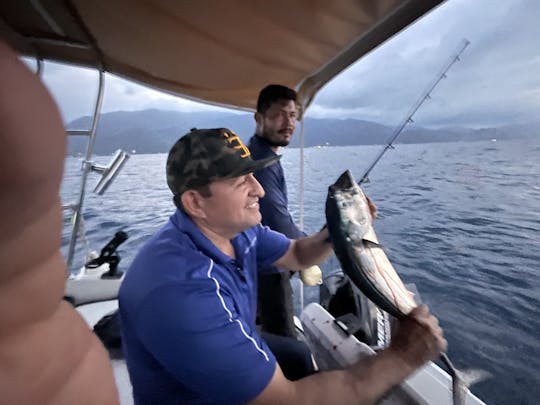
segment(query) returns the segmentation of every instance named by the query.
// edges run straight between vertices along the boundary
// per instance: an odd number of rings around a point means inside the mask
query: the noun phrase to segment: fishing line
[[[431,93],[435,88],[439,82],[446,78],[446,74],[454,64],[460,60],[460,56],[471,42],[467,39],[463,39],[457,51],[452,54],[452,55],[426,89],[421,95],[405,117],[396,128],[386,144],[365,172],[358,183],[361,184],[369,181],[368,177],[370,173],[388,149],[394,149],[393,144],[402,132],[406,125],[413,122],[412,118],[417,111],[426,100],[431,98]]]

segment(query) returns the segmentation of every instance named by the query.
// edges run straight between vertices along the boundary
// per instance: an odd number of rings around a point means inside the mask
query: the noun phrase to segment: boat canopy
[[[227,0],[8,0],[1,2],[0,35],[23,55],[99,69],[172,94],[207,103],[242,109],[254,109],[258,92],[268,83],[281,83],[297,90],[300,104],[306,108],[320,88],[344,69],[439,4],[442,0]]]

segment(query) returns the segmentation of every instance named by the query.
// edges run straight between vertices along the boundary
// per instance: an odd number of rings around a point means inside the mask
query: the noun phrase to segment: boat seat
[[[86,304],[99,302],[117,299],[118,293],[122,279],[105,279],[98,278],[94,279],[67,279],[64,295],[64,299],[70,302],[73,306],[77,307]]]

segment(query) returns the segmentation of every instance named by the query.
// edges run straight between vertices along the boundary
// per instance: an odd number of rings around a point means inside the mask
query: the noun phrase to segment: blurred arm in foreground
[[[0,210],[2,229],[0,236],[0,353],[0,404],[83,404],[110,404],[119,403],[111,367],[105,350],[83,320],[69,304],[62,300],[66,274],[66,265],[60,252],[62,217],[59,194],[64,162],[66,137],[58,109],[43,85],[18,59],[16,54],[0,41],[0,160],[2,167],[0,174]]]

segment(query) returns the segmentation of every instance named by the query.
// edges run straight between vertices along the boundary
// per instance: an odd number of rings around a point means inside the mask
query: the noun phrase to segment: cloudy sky
[[[424,104],[415,116],[417,124],[425,126],[467,126],[478,127],[511,124],[537,120],[540,104],[540,0],[450,0],[387,42],[342,73],[321,90],[308,111],[308,117],[354,118],[394,125],[399,123],[459,46],[464,37],[472,42],[462,55],[461,61],[453,66],[445,79],[437,86],[430,101]],[[91,113],[94,95],[96,90],[97,73],[82,69],[67,69],[57,64],[46,64],[44,79],[57,98],[66,121]],[[215,110],[216,108],[163,94],[108,75],[103,108],[104,112],[119,110],[137,110],[153,108],[183,111]],[[67,76],[78,77],[80,85],[74,87]]]

